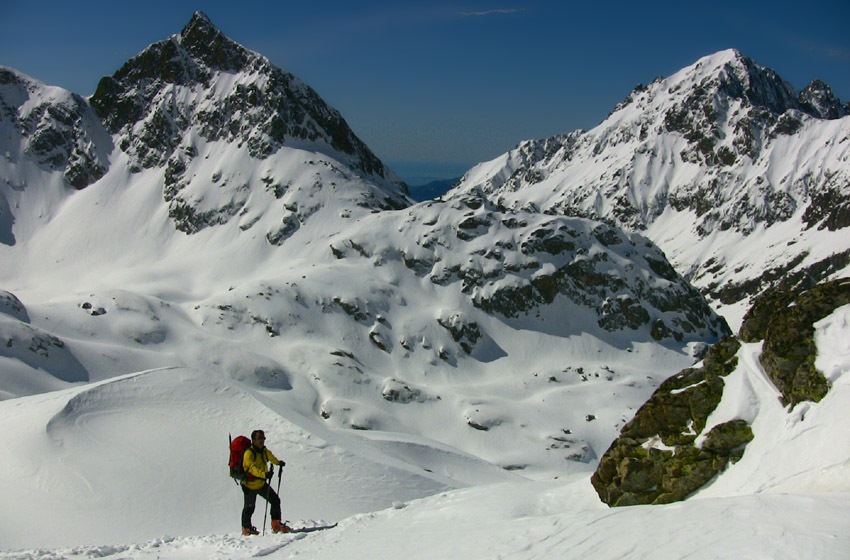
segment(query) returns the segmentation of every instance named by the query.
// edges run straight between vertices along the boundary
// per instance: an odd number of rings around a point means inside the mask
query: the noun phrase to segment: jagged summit
[[[810,114],[818,115],[822,118],[833,120],[850,115],[850,102],[842,105],[841,100],[834,95],[829,85],[819,79],[815,79],[805,88],[801,91],[799,100],[805,111]]]
[[[206,33],[220,33],[220,32],[211,21],[209,17],[202,11],[199,10],[194,12],[190,20],[180,34],[183,35],[187,33],[187,31],[199,30]]]
[[[204,62],[208,67],[228,71],[240,71],[250,59],[249,51],[223,34],[211,21],[208,16],[201,11],[197,11],[178,36],[179,43],[196,58]]]
[[[400,195],[407,193],[405,187],[351,130],[338,111],[328,106],[314,90],[258,53],[249,50],[228,38],[201,12],[196,12],[180,33],[153,44],[131,59],[113,75],[102,79],[90,101],[109,132],[124,137],[118,146],[131,156],[133,169],[138,170],[165,165],[181,144],[188,147],[190,131],[209,142],[226,141],[245,146],[251,157],[263,160],[284,146],[304,147],[330,156]]]
[[[829,86],[816,79],[801,92],[797,92],[792,85],[771,69],[760,65],[736,49],[728,49],[705,57],[665,79],[658,78],[648,86],[641,84],[614,111],[623,108],[642,94],[660,103],[667,103],[671,100],[686,101],[699,97],[703,100],[711,99],[715,104],[723,104],[735,99],[740,100],[750,106],[762,108],[778,115],[793,109],[817,118],[830,119],[838,118],[847,114],[847,107],[842,107],[840,101],[833,96]]]

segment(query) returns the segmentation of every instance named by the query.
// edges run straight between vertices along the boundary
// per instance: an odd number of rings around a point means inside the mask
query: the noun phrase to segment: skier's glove
[[[266,475],[266,480],[270,481],[272,479],[274,471],[273,472],[273,467]]]
[[[284,467],[285,465],[285,461],[280,461],[279,466],[280,467]]]

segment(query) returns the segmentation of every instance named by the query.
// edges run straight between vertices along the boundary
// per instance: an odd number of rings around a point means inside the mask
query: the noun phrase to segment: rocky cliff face
[[[809,290],[772,290],[762,295],[745,317],[739,336],[743,342],[764,341],[760,362],[766,373],[781,394],[782,403],[792,407],[804,401],[819,402],[829,390],[828,380],[815,368],[816,350],[814,342],[814,324],[840,306],[850,304],[850,279],[842,279],[815,286]]]
[[[850,264],[850,246],[832,234],[850,228],[850,123],[847,106],[834,97],[828,86],[816,80],[799,94],[776,74],[734,51],[725,51],[706,58],[668,78],[637,87],[596,129],[524,143],[502,157],[469,170],[456,192],[477,190],[508,207],[532,207],[548,213],[584,216],[644,232],[663,248],[677,268],[718,304],[735,304],[776,283],[778,279],[824,278]],[[762,254],[747,267],[729,248],[740,248],[739,241],[762,229],[769,232],[747,252]],[[827,244],[829,251],[811,246]],[[686,231],[679,225],[689,221]]]

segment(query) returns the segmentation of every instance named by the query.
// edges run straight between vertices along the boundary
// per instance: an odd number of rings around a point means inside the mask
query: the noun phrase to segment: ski
[[[337,523],[333,523],[335,524],[328,525],[308,527],[296,528],[291,529],[290,533],[305,533],[319,531],[333,528],[337,526]]]

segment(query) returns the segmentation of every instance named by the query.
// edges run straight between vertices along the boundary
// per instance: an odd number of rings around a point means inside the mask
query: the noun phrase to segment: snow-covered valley
[[[688,554],[701,558],[755,557],[794,558],[802,548],[819,558],[841,558],[850,543],[850,477],[850,441],[832,428],[844,422],[849,388],[848,305],[818,323],[819,364],[833,384],[826,399],[789,412],[779,405],[776,392],[757,365],[758,345],[744,345],[725,406],[752,418],[755,437],[743,459],[703,491],[684,502],[668,505],[609,508],[600,502],[584,472],[537,483],[422,437],[382,432],[342,433],[291,411],[279,391],[261,390],[190,369],[166,368],[133,374],[78,388],[0,402],[4,474],[0,487],[9,507],[3,509],[3,558],[283,558],[394,557],[431,558],[644,557],[679,558]],[[338,527],[322,532],[247,538],[235,535],[241,496],[225,473],[223,435],[230,430],[247,431],[260,424],[269,434],[268,446],[287,460],[280,488],[286,517],[301,527],[339,521]]]

